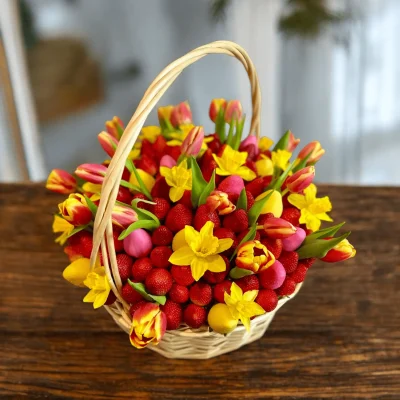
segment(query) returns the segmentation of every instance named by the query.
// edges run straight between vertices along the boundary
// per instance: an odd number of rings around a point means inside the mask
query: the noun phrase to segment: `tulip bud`
[[[177,164],[175,159],[173,158],[169,155],[163,155],[161,159],[160,160],[160,167],[174,168],[173,167]]]
[[[47,179],[46,188],[54,192],[63,194],[67,194],[75,192],[76,188],[76,180],[72,175],[65,171],[60,169],[53,169],[50,173]]]
[[[262,209],[261,214],[273,213],[274,217],[279,218],[282,214],[283,210],[283,206],[282,197],[281,193],[276,190],[271,189],[263,193],[256,197],[256,201],[262,199],[272,192],[272,193],[264,205]]]
[[[297,140],[291,131],[290,131],[289,135],[288,144],[286,150],[292,153],[297,147],[300,142],[300,138],[297,138]]]
[[[165,126],[166,122],[170,123],[171,115],[174,106],[170,105],[169,106],[159,107],[157,111],[158,115],[159,122],[161,126]]]
[[[219,215],[225,215],[230,213],[234,211],[236,207],[229,199],[227,193],[215,190],[207,197],[206,204],[210,211],[211,212],[217,210]]]
[[[81,178],[89,182],[97,184],[101,184],[107,171],[107,167],[103,165],[97,164],[83,164],[79,166],[78,166],[75,172],[76,175]]]
[[[298,249],[303,242],[306,237],[306,233],[304,229],[298,227],[294,235],[282,240],[283,249],[286,251],[294,251]]]
[[[106,129],[108,133],[116,139],[119,140],[121,137],[124,131],[124,125],[120,118],[119,118],[115,116],[114,117],[111,121],[107,121],[105,125],[106,125]]]
[[[325,152],[325,151],[321,146],[321,144],[317,141],[313,141],[308,144],[302,149],[298,155],[297,159],[299,160],[303,160],[307,155],[311,153],[311,154],[307,161],[307,165],[313,164],[317,162],[322,156]]]
[[[90,271],[90,260],[87,258],[78,258],[65,268],[63,272],[63,276],[67,281],[76,286],[85,287],[84,282],[88,275]]]
[[[282,264],[277,260],[271,266],[262,272],[260,276],[260,280],[262,280],[263,284],[262,288],[267,289],[274,290],[280,287],[283,283],[286,277],[286,271]]]
[[[165,313],[161,311],[158,304],[149,302],[140,306],[133,315],[131,328],[129,338],[130,336],[130,341],[133,346],[139,349],[146,347],[150,343],[156,345],[160,342],[166,330],[167,324],[167,319]]]
[[[309,186],[312,182],[315,176],[315,166],[308,166],[298,171],[291,176],[286,179],[286,188],[292,193],[300,193]]]
[[[232,120],[237,120],[237,121],[241,120],[243,112],[241,103],[237,100],[233,100],[228,102],[226,106],[224,118],[227,123],[231,123]]]
[[[219,113],[221,109],[224,110],[225,110],[226,106],[227,103],[225,99],[213,99],[210,104],[209,112],[209,116],[211,120],[215,123],[217,119]]]
[[[202,127],[197,126],[192,128],[184,140],[181,146],[181,154],[187,156],[192,156],[196,157],[200,151],[203,143],[204,137],[204,131]]]
[[[112,158],[114,154],[119,143],[117,139],[109,133],[104,131],[98,135],[98,139],[100,144],[105,152]]]
[[[63,202],[58,205],[59,211],[63,218],[70,223],[75,226],[80,226],[88,224],[92,219],[92,213],[88,207],[85,199],[83,195],[76,193],[70,194],[68,198]]]
[[[138,220],[138,216],[136,212],[130,207],[117,204],[116,204],[113,209],[112,216],[112,221],[114,225],[118,226],[123,229],[127,229],[130,225]]]
[[[330,263],[339,262],[353,257],[357,254],[355,249],[346,238],[330,250],[328,252],[321,260]]]
[[[135,230],[128,235],[123,241],[124,249],[127,254],[133,257],[137,258],[146,257],[150,252],[153,246],[152,243],[151,238],[148,232],[141,228]]]
[[[290,222],[283,219],[279,218],[272,217],[265,220],[263,227],[266,234],[270,237],[274,239],[284,239],[290,237],[296,233],[296,229]]]
[[[175,127],[179,127],[180,125],[191,124],[192,122],[192,113],[188,102],[183,102],[173,107],[170,117],[171,124]]]
[[[257,273],[265,270],[275,263],[275,259],[274,255],[258,240],[253,240],[243,243],[238,249],[236,259],[236,263],[237,267],[248,270],[252,271],[255,273]]]
[[[231,175],[221,181],[221,182],[218,186],[218,190],[227,193],[229,197],[234,199],[238,198],[241,192],[244,188],[245,187],[243,178],[237,175]]]

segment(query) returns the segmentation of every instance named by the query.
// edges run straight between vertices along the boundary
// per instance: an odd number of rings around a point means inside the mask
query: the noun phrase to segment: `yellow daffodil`
[[[67,281],[76,286],[83,287],[85,286],[84,283],[90,271],[90,260],[87,258],[79,258],[71,263],[71,264],[67,266],[63,272],[63,276]]]
[[[270,138],[266,137],[261,137],[263,138],[260,138],[258,145],[261,152],[263,152],[269,149],[272,145],[274,143]]]
[[[248,332],[250,329],[250,318],[254,316],[265,314],[265,310],[258,304],[254,301],[258,294],[258,290],[251,290],[244,293],[240,287],[234,282],[233,282],[231,286],[231,292],[230,296],[226,291],[224,294],[224,300],[233,318],[241,321],[245,327]]]
[[[301,211],[300,223],[306,224],[307,228],[315,231],[319,229],[321,225],[321,221],[333,221],[326,213],[332,210],[332,206],[328,196],[321,198],[316,198],[317,190],[316,185],[312,184],[304,190],[304,195],[300,194],[290,194],[287,200]]]
[[[246,161],[248,153],[246,152],[241,152],[233,150],[229,145],[227,145],[221,157],[216,156],[218,155],[213,154],[214,159],[218,165],[218,167],[216,170],[217,175],[224,176],[237,175],[248,181],[252,180],[256,178],[256,174],[250,169],[244,165]]]
[[[59,244],[63,246],[74,228],[74,225],[71,224],[63,218],[58,215],[56,215],[55,214],[52,228],[54,233],[63,233],[54,241]]]
[[[274,150],[272,153],[272,157],[271,155],[273,166],[282,169],[280,170],[284,170],[288,167],[290,158],[291,158],[292,153],[286,150],[280,150],[280,149],[275,152]]]
[[[160,173],[166,180],[167,184],[171,187],[169,192],[169,196],[172,202],[176,202],[180,200],[184,194],[185,190],[192,190],[192,170],[187,168],[187,163],[186,159],[178,165],[171,168],[165,167],[160,167]]]
[[[98,308],[104,305],[107,300],[109,294],[111,289],[105,271],[104,267],[96,267],[93,271],[89,272],[86,278],[83,282],[85,286],[89,288],[90,290],[86,296],[84,297],[83,302],[89,302],[93,303],[93,308],[97,309]]]
[[[219,239],[213,235],[214,222],[209,221],[201,228],[200,232],[196,231],[192,226],[185,226],[185,234],[186,246],[181,247],[172,254],[169,260],[172,264],[185,266],[190,265],[193,278],[197,281],[202,277],[207,270],[214,272],[222,272],[226,270],[226,265],[224,259],[218,254],[232,247],[233,240],[228,238]]]

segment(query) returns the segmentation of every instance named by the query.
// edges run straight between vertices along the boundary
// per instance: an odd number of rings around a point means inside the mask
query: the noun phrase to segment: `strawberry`
[[[295,291],[296,285],[295,281],[288,277],[287,277],[284,282],[280,288],[276,289],[276,294],[279,296],[286,296],[290,295]]]
[[[214,223],[214,228],[219,228],[220,226],[220,221],[218,216],[216,212],[210,212],[208,208],[205,204],[199,206],[196,212],[193,223],[194,228],[198,231],[200,231],[203,226],[204,226],[206,222],[210,221]]]
[[[68,242],[69,246],[74,253],[79,255],[85,258],[90,258],[93,246],[93,234],[87,231],[83,230],[68,238]],[[66,254],[70,255],[70,251]]]
[[[213,140],[211,142],[207,143],[207,147],[213,152],[211,153],[217,154],[221,147],[221,142],[218,135],[215,133],[213,134],[208,136],[208,138],[214,137],[213,138]]]
[[[249,229],[247,229],[238,234],[237,239],[238,243],[240,243],[248,233],[249,231]],[[261,232],[257,231],[256,232],[254,239],[255,240],[260,240],[260,233]]]
[[[213,299],[220,303],[225,303],[224,298],[224,294],[226,291],[229,295],[231,291],[231,289],[232,281],[226,280],[224,281],[216,284],[213,289]]]
[[[282,197],[282,201],[283,207],[284,209],[291,208],[292,206],[292,204],[288,202],[288,197],[290,193],[288,194],[287,194]],[[285,183],[284,183],[281,188],[282,192],[286,187]]]
[[[141,152],[141,156],[146,155],[149,157],[153,158],[154,156],[153,147],[151,143],[148,139],[143,139],[142,141]]]
[[[295,226],[299,226],[300,212],[297,208],[294,207],[284,208],[281,217],[283,219],[290,222],[291,223]]]
[[[270,175],[271,176],[267,176],[263,177],[264,185],[265,188],[269,186],[272,180],[272,176]]]
[[[184,303],[188,301],[189,299],[189,289],[185,286],[174,283],[168,294],[169,298],[173,301],[177,303]]]
[[[234,233],[231,229],[223,228],[216,228],[213,233],[214,235],[215,236],[220,239],[226,238],[230,238],[234,240],[236,239],[236,237]]]
[[[130,283],[125,283],[122,287],[121,294],[122,298],[128,303],[130,304],[134,304],[138,302],[143,300],[143,297],[134,289],[128,284]]]
[[[221,272],[212,272],[208,270],[205,273],[203,277],[207,282],[211,284],[215,284],[221,282],[225,279],[228,274],[230,270],[230,264],[229,260],[226,256],[222,255],[223,260],[224,259],[226,266],[226,270]]]
[[[282,241],[281,239],[263,238],[262,237],[261,243],[266,246],[269,251],[274,255],[275,259],[279,258],[282,252],[283,244],[282,246]]]
[[[260,290],[257,296],[255,301],[267,312],[269,312],[273,311],[276,307],[278,303],[278,298],[275,292],[272,290],[262,289],[264,290]]]
[[[274,214],[270,213],[265,213],[267,214],[261,214],[258,219],[257,221],[258,225],[263,225],[267,219],[272,218],[274,218]]]
[[[168,245],[172,244],[173,235],[172,231],[165,226],[161,225],[153,231],[152,236],[152,243],[157,246]]]
[[[178,204],[171,208],[171,209],[167,215],[166,219],[165,224],[171,231],[175,233],[181,230],[187,225],[192,225],[192,221],[193,217],[191,210],[181,204]]]
[[[133,261],[132,257],[131,257],[124,253],[116,254],[116,258],[119,274],[122,281],[123,282],[124,282],[130,277]]]
[[[200,327],[205,323],[207,314],[206,310],[202,307],[195,304],[189,304],[185,309],[183,315],[183,319],[186,324],[190,327],[195,329]]]
[[[136,282],[143,282],[146,278],[149,273],[152,269],[152,264],[149,258],[145,257],[146,258],[140,258],[135,261],[132,266],[131,270],[131,274]]]
[[[159,135],[155,141],[153,145],[153,150],[155,154],[156,159],[159,161],[165,153],[166,147],[167,147],[166,140],[162,135]]]
[[[144,300],[140,301],[136,303],[131,305],[129,311],[130,314],[133,319],[133,316],[136,310],[143,305],[147,303],[145,302],[147,301]]]
[[[209,182],[212,176],[213,172],[217,167],[218,169],[218,165],[215,160],[211,160],[211,161],[203,166],[202,169],[203,178],[208,182]],[[217,180],[217,175],[216,178]]]
[[[117,200],[126,204],[131,204],[132,199],[133,197],[131,193],[127,188],[120,186],[118,191]]]
[[[296,270],[298,263],[298,253],[294,251],[286,252],[288,251],[282,251],[281,256],[280,254],[279,260],[284,267],[288,275],[292,273]]]
[[[190,299],[193,303],[198,305],[201,306],[205,306],[209,304],[211,302],[212,298],[212,290],[210,285],[206,283],[198,282],[191,287],[189,292],[190,298]]]
[[[254,198],[255,198],[261,194],[264,190],[265,186],[263,178],[259,177],[260,178],[256,178],[245,186],[246,190],[250,192]]]
[[[180,325],[182,321],[182,318],[183,314],[181,305],[176,303],[176,302],[169,300],[167,300],[164,305],[160,306],[161,311],[165,313],[167,321],[167,330],[173,330],[177,329]]]
[[[113,238],[115,250],[116,253],[120,252],[124,250],[123,240],[119,240],[118,238],[122,231],[123,230],[117,229],[114,226],[113,233]]]
[[[255,162],[250,160],[247,160],[245,164],[245,166],[249,168],[251,170],[257,174],[257,171]]]
[[[162,268],[166,268],[170,265],[169,260],[168,262],[170,256],[172,255],[172,249],[166,246],[159,246],[154,248],[153,249],[150,254],[150,259],[152,263],[155,267]]]
[[[163,199],[169,200],[169,192],[170,188],[169,186],[166,182],[165,178],[161,176],[159,176],[156,180],[154,185],[151,191],[151,194],[153,198],[165,198]]]
[[[239,233],[247,229],[248,225],[248,216],[246,211],[241,209],[239,209],[225,216],[223,223],[223,227],[230,229],[235,233]]]
[[[149,210],[151,205],[147,203],[139,201],[137,204],[137,207],[142,209]],[[138,193],[133,196],[133,199],[148,200],[148,199],[145,195],[141,193]]]
[[[122,180],[129,181],[130,179],[131,174],[129,170],[125,167],[122,175]]]
[[[160,268],[155,268],[150,271],[145,280],[145,286],[149,293],[156,295],[165,295],[171,289],[173,282],[172,276],[166,269]]]
[[[155,197],[152,201],[156,203],[155,205],[150,205],[149,209],[157,218],[161,220],[165,218],[168,213],[170,209],[170,204],[166,199],[162,198]]]
[[[308,268],[304,265],[299,264],[294,272],[288,276],[296,283],[300,283],[304,281]]]
[[[190,266],[179,266],[173,265],[171,268],[171,273],[174,280],[177,283],[184,286],[188,286],[194,282],[194,279],[192,275]]]
[[[252,290],[258,290],[259,288],[259,281],[256,275],[248,275],[236,280],[235,279],[235,283],[242,289],[243,293]]]
[[[313,265],[316,260],[316,258],[308,258],[306,259],[301,259],[298,264],[299,265],[303,265],[307,267],[308,268],[309,268]]]
[[[178,201],[178,204],[182,204],[183,205],[189,209],[191,209],[193,208],[191,198],[191,193],[193,193],[189,190],[185,190],[183,197]]]
[[[143,170],[153,176],[157,173],[157,171],[158,167],[156,162],[153,158],[146,154],[142,154],[141,159],[137,161],[136,167]]]
[[[113,291],[111,290],[109,293],[109,294],[105,303],[105,305],[111,305],[116,301],[116,297]]]
[[[246,190],[245,193],[246,193],[247,201],[247,211],[254,205],[255,201],[253,196],[250,191]]]

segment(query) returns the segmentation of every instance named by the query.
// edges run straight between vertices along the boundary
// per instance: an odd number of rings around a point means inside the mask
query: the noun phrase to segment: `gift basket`
[[[219,41],[195,49],[166,67],[151,84],[126,127],[117,116],[106,123],[106,130],[97,135],[100,144],[110,158],[101,164],[81,164],[72,175],[62,170],[52,170],[47,181],[47,189],[69,196],[59,205],[52,228],[70,261],[62,276],[69,282],[84,289],[83,302],[92,304],[95,309],[104,307],[120,327],[129,335],[130,343],[138,349],[147,347],[169,358],[206,359],[234,350],[263,336],[278,309],[297,294],[313,261],[338,262],[354,256],[356,251],[346,238],[350,233],[337,234],[343,223],[321,229],[322,221],[332,221],[328,214],[332,207],[328,197],[317,197],[317,189],[313,182],[316,164],[325,151],[317,141],[308,144],[292,157],[300,141],[288,130],[275,145],[269,138],[260,136],[260,92],[255,67],[244,49],[232,42]],[[195,125],[188,102],[158,108],[159,126],[143,126],[147,117],[168,88],[185,68],[208,54],[224,54],[234,57],[242,63],[248,75],[251,89],[252,111],[249,134],[244,136],[245,117],[239,100],[213,99],[208,114],[214,126],[207,136],[202,125]]]

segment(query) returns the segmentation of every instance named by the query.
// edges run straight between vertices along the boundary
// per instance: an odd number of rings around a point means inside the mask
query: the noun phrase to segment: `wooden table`
[[[67,264],[66,257],[55,243],[51,232],[52,212],[60,198],[37,185],[0,185],[0,395],[1,399],[28,398],[77,399],[113,398],[124,399],[200,399],[204,398],[249,399],[267,398],[280,399],[400,399],[400,316],[399,312],[400,236],[400,188],[355,188],[339,186],[324,186],[320,192],[329,194],[334,205],[333,218],[337,221],[347,220],[352,233],[351,239],[358,251],[356,258],[341,264],[314,264],[299,295],[280,310],[264,338],[233,353],[205,361],[168,360],[149,350],[138,351],[132,348],[126,335],[120,331],[104,310],[95,311],[88,305],[82,304],[83,291],[73,287],[62,279],[61,272]]]

